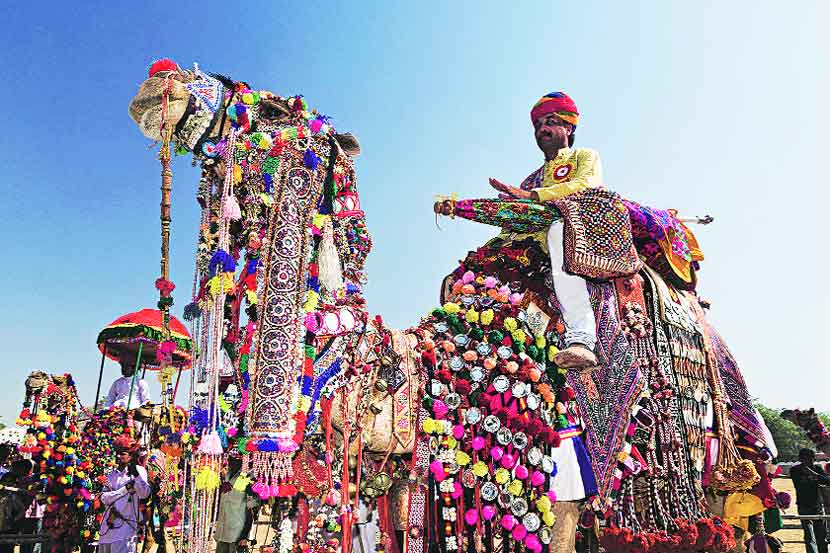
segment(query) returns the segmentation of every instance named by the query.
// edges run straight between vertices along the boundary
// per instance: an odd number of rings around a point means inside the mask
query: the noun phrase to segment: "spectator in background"
[[[825,511],[820,488],[830,486],[830,477],[818,466],[814,464],[816,455],[815,451],[805,448],[799,451],[799,463],[791,468],[790,473],[796,492],[798,515],[823,515]],[[822,520],[802,520],[806,553],[828,553],[827,530],[826,522]]]
[[[19,459],[11,464],[9,471],[0,478],[0,533],[19,533],[23,530],[22,525],[28,507],[32,501],[33,497],[28,491],[29,479],[33,469],[32,461],[25,459]],[[0,544],[0,553],[13,553],[15,544]]]

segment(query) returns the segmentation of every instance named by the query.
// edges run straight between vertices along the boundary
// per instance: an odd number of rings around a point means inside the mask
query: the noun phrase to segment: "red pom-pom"
[[[178,65],[173,61],[169,59],[161,59],[156,61],[151,65],[149,69],[148,76],[151,77],[155,75],[156,73],[161,72],[178,71]]]

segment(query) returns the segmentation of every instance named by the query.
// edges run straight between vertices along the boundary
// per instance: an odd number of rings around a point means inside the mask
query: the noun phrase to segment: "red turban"
[[[117,452],[128,452],[132,454],[136,453],[138,449],[138,443],[128,435],[122,434],[117,437],[114,441],[113,444]]]
[[[540,117],[551,113],[555,114],[565,121],[575,126],[578,124],[579,112],[573,100],[566,94],[562,92],[552,92],[542,97],[533,107],[531,111],[531,120],[534,121]]]

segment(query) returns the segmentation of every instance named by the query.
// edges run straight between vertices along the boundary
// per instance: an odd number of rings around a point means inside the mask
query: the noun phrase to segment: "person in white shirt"
[[[122,376],[113,382],[103,404],[104,409],[115,407],[134,409],[151,402],[148,383],[144,380],[136,375],[134,384],[132,381],[135,370],[134,364],[120,360]],[[132,397],[129,395],[132,387]]]
[[[143,523],[141,502],[151,494],[146,469],[138,464],[136,457],[138,445],[130,436],[122,435],[115,440],[117,467],[107,475],[107,483],[101,496],[101,500],[105,507],[104,515],[101,525],[98,553],[135,553],[138,531]]]

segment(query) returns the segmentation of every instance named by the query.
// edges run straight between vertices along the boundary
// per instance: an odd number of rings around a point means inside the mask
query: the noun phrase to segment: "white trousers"
[[[564,339],[567,346],[576,343],[582,344],[593,350],[596,344],[596,322],[586,282],[582,277],[565,272],[564,267],[564,222],[560,220],[553,223],[548,230],[547,242],[551,263],[552,278],[555,292],[561,308],[562,319],[566,328]]]
[[[97,549],[98,553],[136,553],[137,539],[135,536],[134,537],[117,542],[104,544],[99,544]]]

